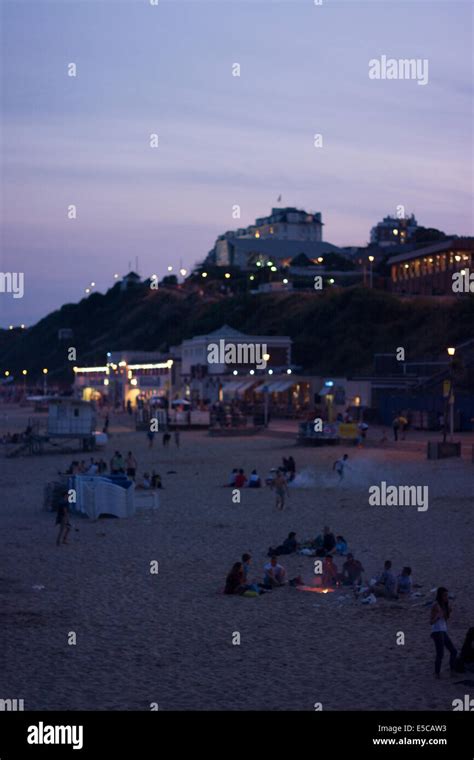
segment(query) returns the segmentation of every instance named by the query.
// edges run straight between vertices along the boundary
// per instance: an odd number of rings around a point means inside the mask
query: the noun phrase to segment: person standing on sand
[[[342,459],[337,459],[333,466],[333,470],[337,472],[339,476],[339,482],[342,482],[344,475],[344,469],[350,465],[347,465],[348,455],[344,453]]]
[[[135,479],[137,466],[137,462],[131,451],[129,451],[127,456],[126,463],[126,473],[128,478],[134,481]]]
[[[440,676],[441,665],[444,653],[444,647],[450,652],[450,666],[451,672],[454,672],[454,667],[457,655],[457,651],[450,639],[448,635],[447,622],[451,613],[451,608],[449,604],[448,590],[443,587],[438,587],[435,601],[432,606],[430,615],[431,633],[431,637],[434,642],[436,651],[435,668],[435,676],[438,680]]]
[[[393,432],[394,436],[394,441],[398,441],[398,433],[400,426],[400,419],[398,414],[394,419],[392,423]]]
[[[285,477],[281,470],[278,470],[272,486],[275,490],[276,496],[276,501],[275,506],[278,511],[283,511],[285,506],[285,496],[289,496],[288,485]]]
[[[68,543],[67,538],[71,528],[68,511],[68,493],[67,491],[62,494],[60,503],[57,508],[56,525],[59,525],[59,530],[56,542],[56,546],[60,546],[61,543],[66,544]]]

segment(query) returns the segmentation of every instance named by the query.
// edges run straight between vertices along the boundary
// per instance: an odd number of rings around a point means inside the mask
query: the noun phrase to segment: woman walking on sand
[[[430,618],[431,628],[431,636],[434,642],[436,651],[435,666],[435,677],[439,679],[441,666],[445,646],[450,654],[450,666],[451,672],[454,672],[454,668],[457,652],[448,635],[447,622],[451,612],[448,596],[448,590],[442,586],[437,589],[435,603],[432,605]]]
[[[288,487],[286,479],[283,473],[279,469],[273,483],[273,487],[276,493],[276,503],[275,505],[277,510],[282,511],[284,510],[285,502],[285,496],[289,495]]]

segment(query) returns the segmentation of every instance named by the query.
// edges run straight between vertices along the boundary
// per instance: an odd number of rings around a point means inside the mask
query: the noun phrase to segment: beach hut
[[[89,402],[74,398],[68,397],[51,398],[48,402],[48,415],[47,432],[48,438],[78,438],[82,440],[84,449],[87,450],[93,448],[94,440],[94,433],[96,422],[96,414],[94,406]]]

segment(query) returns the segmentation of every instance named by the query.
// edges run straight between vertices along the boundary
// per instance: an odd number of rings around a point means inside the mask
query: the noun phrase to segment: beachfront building
[[[284,336],[247,335],[226,325],[206,335],[200,335],[184,341],[181,345],[181,386],[184,397],[194,402],[222,402],[231,382],[233,388],[237,382],[242,386],[244,376],[247,390],[261,382],[263,372],[285,372],[292,369],[291,360],[291,338]],[[263,359],[264,355],[268,355],[268,359]],[[240,393],[244,392],[241,386]]]
[[[386,247],[397,245],[403,245],[411,241],[418,227],[418,224],[413,214],[411,216],[399,218],[389,215],[371,229],[370,238],[371,244]]]
[[[115,406],[122,406],[130,402],[134,408],[139,399],[144,402],[162,399],[168,401],[179,379],[179,352],[175,349],[172,356],[154,352],[120,351],[108,353],[106,363],[101,366],[74,367],[74,387],[76,395],[87,401],[107,402]]]
[[[399,254],[389,259],[391,290],[396,293],[410,295],[456,295],[459,291],[453,290],[453,275],[463,272],[468,275],[474,271],[474,237],[454,238],[429,246]]]

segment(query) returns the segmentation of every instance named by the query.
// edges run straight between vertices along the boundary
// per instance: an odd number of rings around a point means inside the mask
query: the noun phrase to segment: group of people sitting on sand
[[[225,487],[237,488],[238,489],[246,487],[251,488],[259,488],[263,485],[261,479],[256,469],[252,470],[248,478],[247,477],[243,468],[234,468],[231,473],[229,478],[229,482],[225,484]]]
[[[278,557],[293,554],[299,551],[304,554],[321,558],[321,586],[326,587],[350,586],[357,593],[361,592],[363,582],[362,574],[366,571],[361,562],[349,551],[346,539],[340,534],[335,536],[328,526],[324,526],[323,530],[313,541],[299,542],[295,531],[291,531],[281,544],[269,547],[267,554],[271,561],[264,566],[265,574],[263,583],[248,584],[248,569],[251,555],[244,554],[241,563],[235,563],[227,577],[225,593],[243,593],[247,591],[255,591],[268,590],[276,585],[283,585],[286,581],[286,570],[278,561]],[[397,599],[410,596],[412,592],[412,569],[406,565],[397,577],[392,571],[392,562],[388,559],[384,564],[383,570],[367,584],[363,596],[367,597],[371,594],[388,599]],[[335,561],[336,555],[344,558],[343,565],[338,567]],[[300,579],[295,579],[291,584],[296,586]]]
[[[260,595],[266,592],[285,585],[287,581],[287,573],[285,568],[279,563],[276,555],[271,556],[270,560],[264,564],[263,568],[264,574],[262,582],[249,579],[250,572],[251,556],[249,553],[244,553],[240,562],[235,562],[226,578],[224,590],[224,594],[228,594],[252,596]],[[295,585],[302,584],[302,580],[299,577],[289,581],[289,585]]]

